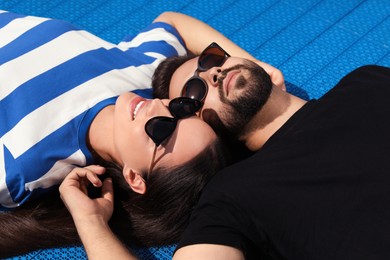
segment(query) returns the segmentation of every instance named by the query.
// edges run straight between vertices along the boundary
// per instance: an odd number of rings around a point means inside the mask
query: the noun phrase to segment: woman
[[[181,195],[170,187],[179,179],[188,179],[189,184],[184,190],[197,192],[208,177],[223,161],[209,159],[214,150],[215,135],[207,125],[195,118],[179,120],[173,134],[158,146],[145,131],[145,124],[152,116],[172,116],[167,108],[168,102],[145,100],[128,91],[149,87],[153,71],[163,57],[185,53],[184,44],[178,32],[170,25],[158,19],[136,37],[126,39],[118,45],[108,43],[63,21],[21,15],[8,12],[1,12],[0,75],[0,170],[0,202],[4,209],[18,209],[1,215],[2,234],[0,248],[1,254],[18,254],[38,248],[76,243],[78,238],[69,215],[64,212],[58,196],[57,186],[72,169],[94,163],[110,165],[110,173],[118,182],[118,200],[127,201],[129,206],[121,205],[115,213],[120,219],[131,220],[131,224],[115,221],[114,229],[122,231],[122,223],[127,227],[123,233],[137,238],[131,240],[146,244],[170,243],[165,234],[172,232],[173,239],[183,223],[181,215],[190,209],[191,201],[197,198],[190,193],[182,194],[179,201],[176,197]],[[177,212],[180,202],[185,208]]]
[[[112,123],[100,125],[98,114],[104,114],[105,108],[115,104],[116,97],[125,92],[149,88],[151,77],[155,68],[162,58],[186,52],[177,30],[168,24],[156,21],[135,37],[127,37],[118,45],[109,43],[87,32],[74,27],[67,22],[44,18],[27,16],[1,11],[0,16],[0,123],[0,143],[4,149],[0,149],[0,205],[6,208],[13,208],[42,197],[48,190],[59,185],[66,175],[75,167],[96,163],[96,157],[100,157],[106,161],[117,159],[103,149],[108,149],[105,136],[95,136],[94,125],[102,131],[108,131]],[[88,131],[93,131],[90,137]]]
[[[207,124],[194,115],[201,107],[201,103],[190,99],[181,98],[170,101],[147,100],[133,93],[127,92],[118,97],[115,105],[110,105],[102,109],[93,120],[88,131],[89,146],[94,149],[97,156],[108,162],[112,161],[109,176],[114,180],[117,191],[116,209],[112,223],[112,227],[120,237],[148,246],[171,243],[177,239],[201,190],[209,178],[219,169],[225,165],[224,155],[225,151],[218,142],[215,134]],[[0,241],[1,257],[33,250],[38,248],[71,244],[78,242],[77,234],[66,210],[55,198],[59,198],[58,194],[42,199],[40,203],[23,206],[16,211],[1,214],[2,235]],[[76,168],[72,171],[87,172],[93,169],[99,173],[103,173],[105,168],[98,166],[90,166],[90,168]],[[96,184],[101,182],[96,178]]]

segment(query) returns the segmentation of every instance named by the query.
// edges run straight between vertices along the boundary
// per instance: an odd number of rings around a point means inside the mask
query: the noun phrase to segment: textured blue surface
[[[126,34],[135,34],[163,11],[177,11],[191,15],[213,26],[258,58],[280,68],[284,74],[290,91],[306,99],[319,97],[337,83],[342,76],[361,65],[372,64],[390,66],[390,0],[240,0],[227,0],[223,1],[207,0],[80,0],[0,0],[0,9],[26,14],[50,17],[69,21],[109,41],[116,43]],[[42,250],[14,259],[87,259],[83,247],[73,247],[50,250]],[[141,259],[171,259],[173,247],[134,249]]]

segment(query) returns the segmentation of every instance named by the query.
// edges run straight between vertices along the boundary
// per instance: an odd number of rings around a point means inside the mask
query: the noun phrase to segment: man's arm
[[[211,42],[216,42],[232,56],[235,57],[240,57],[254,61],[262,67],[270,76],[273,83],[285,90],[284,78],[280,70],[268,64],[258,60],[246,51],[237,45],[215,29],[203,22],[187,15],[174,12],[165,12],[156,18],[154,22],[164,22],[170,24],[175,27],[183,39],[189,51],[199,55]]]
[[[181,248],[174,254],[173,260],[187,260],[196,259],[209,260],[207,259],[214,260],[219,260],[217,259],[226,260],[243,260],[244,256],[242,252],[235,248],[227,246],[210,244],[198,244],[196,245],[192,245]]]

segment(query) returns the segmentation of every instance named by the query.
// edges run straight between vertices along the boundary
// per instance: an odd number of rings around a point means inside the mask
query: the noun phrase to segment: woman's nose
[[[169,105],[170,99],[160,99],[161,103],[166,107],[170,106]]]
[[[166,99],[152,99],[149,106],[147,114],[151,117],[160,116],[172,116],[169,111],[168,106],[170,100]]]

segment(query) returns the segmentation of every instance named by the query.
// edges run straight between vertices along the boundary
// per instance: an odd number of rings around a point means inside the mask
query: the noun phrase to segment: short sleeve
[[[137,36],[133,37],[129,36],[125,37],[118,45],[123,51],[130,50],[134,50],[135,49],[141,53],[144,53],[150,56],[157,58],[184,55],[187,53],[186,47],[183,40],[180,35],[174,27],[169,24],[162,22],[156,22],[151,24],[140,32]]]
[[[230,197],[220,193],[212,191],[207,193],[207,199],[204,195],[191,216],[190,223],[186,229],[177,247],[177,249],[185,246],[197,244],[215,244],[233,247],[245,252],[245,244],[246,246],[245,235],[241,232],[247,228],[242,228],[247,223],[246,218],[241,209],[232,201]]]

